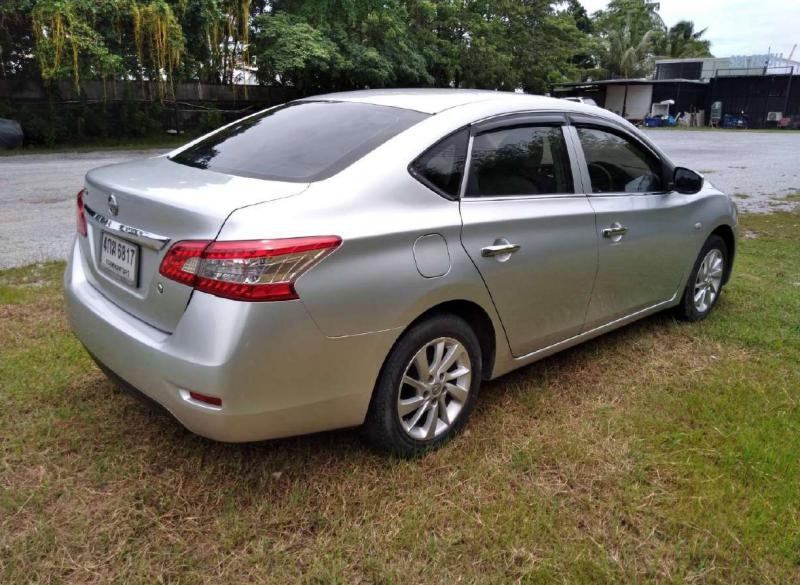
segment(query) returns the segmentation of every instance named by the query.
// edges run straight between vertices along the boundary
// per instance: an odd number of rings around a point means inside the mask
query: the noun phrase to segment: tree
[[[32,0],[4,0],[0,5],[0,77],[17,77],[32,73],[36,68],[33,55],[35,42],[33,37],[30,17],[32,6]]]
[[[168,89],[172,80],[196,80],[215,83],[232,83],[241,72],[255,66],[260,84],[292,86],[303,93],[386,86],[438,86],[543,91],[553,82],[578,79],[584,69],[593,68],[591,22],[577,0],[567,0],[567,7],[549,0],[297,0],[4,0],[0,1],[0,75],[38,78],[48,81],[71,79],[77,88],[84,79],[121,79],[158,80]]]
[[[326,79],[330,77],[330,71],[343,59],[335,44],[320,31],[312,26],[300,16],[280,12],[276,14],[262,14],[255,19],[253,55],[258,65],[257,74],[260,82],[268,85],[275,84],[296,86],[300,91],[315,89],[320,78]]]
[[[647,0],[613,0],[606,10],[595,13],[596,25],[601,45],[600,62],[607,75],[614,77],[644,77],[652,71],[654,46],[659,37],[667,30],[658,12],[661,4]]]
[[[70,78],[78,88],[82,79],[147,79],[152,80],[197,79],[232,83],[234,70],[246,62],[251,18],[254,9],[264,10],[263,0],[78,0],[4,0],[0,5],[0,75],[39,78],[47,82]]]
[[[346,3],[324,0],[295,1],[284,0],[272,2],[270,9],[254,20],[253,44],[259,79],[262,83],[294,86],[304,93],[371,87],[429,85],[435,80],[427,70],[425,57],[412,35],[413,22],[404,3],[397,1],[360,0]]]
[[[606,50],[603,60],[604,66],[611,76],[617,76],[625,78],[632,78],[645,77],[652,69],[652,61],[651,57],[654,37],[657,35],[657,31],[653,30],[646,31],[639,39],[635,37],[631,27],[628,23],[624,23],[606,33]]]
[[[694,31],[694,23],[683,19],[670,28],[667,34],[661,36],[657,45],[656,50],[661,57],[677,58],[708,57],[713,56],[710,50],[710,41],[701,38],[708,29],[703,29],[699,31]]]
[[[667,31],[663,20],[659,14],[660,3],[649,0],[612,0],[605,9],[594,13],[595,23],[595,30],[602,34],[610,30],[618,29],[623,25],[628,28],[630,37],[637,45],[648,31]]]
[[[602,45],[596,32],[594,22],[579,0],[569,0],[563,11],[574,23],[579,33],[579,38],[574,42],[573,53],[568,60],[573,69],[571,76],[580,79],[593,78],[603,74],[599,57]]]

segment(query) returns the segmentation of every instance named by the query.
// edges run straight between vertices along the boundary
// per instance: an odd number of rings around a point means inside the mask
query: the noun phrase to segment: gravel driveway
[[[733,196],[741,210],[751,212],[767,212],[792,206],[778,201],[789,194],[800,193],[800,132],[792,131],[788,132],[772,131],[764,132],[727,130],[719,131],[668,130],[650,130],[646,133],[666,152],[675,163],[701,172],[714,186]]]
[[[23,265],[42,260],[66,258],[75,230],[75,196],[83,185],[84,175],[92,168],[160,154],[167,150],[118,150],[110,151],[79,153],[31,154],[13,156],[0,156],[0,269]]]
[[[86,172],[93,167],[161,154],[166,150],[102,151],[101,152],[6,156],[0,157],[0,269],[22,265],[41,260],[65,258],[75,230],[74,203]],[[772,132],[652,130],[648,133],[677,163],[700,171],[717,187],[735,196],[740,209],[747,211],[768,211],[782,207],[775,200],[800,190],[800,132]]]

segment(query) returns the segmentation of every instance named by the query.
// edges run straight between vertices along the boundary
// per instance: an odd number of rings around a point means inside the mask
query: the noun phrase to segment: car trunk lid
[[[192,293],[192,288],[159,276],[159,265],[171,245],[180,240],[210,240],[215,238],[228,216],[234,211],[243,207],[301,193],[308,183],[269,181],[228,175],[177,164],[164,156],[94,169],[87,174],[84,202],[88,223],[88,236],[78,238],[89,268],[88,278],[95,288],[124,310],[162,331],[172,332],[184,311]]]

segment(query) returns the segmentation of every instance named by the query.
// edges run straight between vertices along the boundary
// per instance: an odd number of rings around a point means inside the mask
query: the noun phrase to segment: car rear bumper
[[[65,275],[66,310],[73,331],[97,361],[128,384],[162,406],[192,432],[216,440],[230,442],[261,440],[358,425],[363,422],[378,372],[399,332],[394,330],[331,339],[322,334],[301,302],[244,303],[195,292],[175,330],[167,334],[128,314],[105,297],[86,280],[85,261],[77,244],[73,249]],[[194,401],[189,395],[190,391],[222,398],[221,408]]]

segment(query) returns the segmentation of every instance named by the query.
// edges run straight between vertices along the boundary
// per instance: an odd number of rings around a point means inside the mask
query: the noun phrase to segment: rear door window
[[[211,135],[197,144],[175,155],[172,160],[177,163],[227,174],[271,180],[306,182],[321,180],[333,176],[394,136],[427,117],[425,113],[399,108],[361,103],[317,101],[303,101],[289,103],[236,123]]]
[[[485,197],[566,194],[574,192],[571,169],[563,132],[561,126],[525,126],[502,129],[477,135],[473,140],[466,196],[472,197]]]
[[[411,174],[430,188],[449,199],[458,199],[464,170],[469,137],[469,132],[466,128],[442,140],[429,149],[413,162],[410,167]]]
[[[592,193],[620,193],[651,192],[664,190],[661,175],[661,165],[655,157],[637,144],[615,133],[594,128],[578,127],[577,131],[584,153],[591,181]]]

